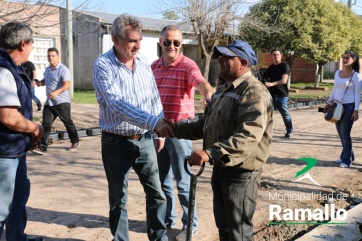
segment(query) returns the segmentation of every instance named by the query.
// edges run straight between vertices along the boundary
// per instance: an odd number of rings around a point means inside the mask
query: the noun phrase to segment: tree
[[[286,55],[288,63],[292,66],[294,59],[299,56],[319,65],[318,74],[322,80],[323,66],[326,62],[337,60],[344,51],[352,47],[361,51],[360,41],[362,37],[358,30],[351,26],[359,26],[360,18],[353,13],[344,4],[336,2],[332,0],[265,0],[251,7],[249,15],[253,15],[258,17],[266,24],[270,26],[276,26],[282,31],[276,32],[268,32],[258,29],[246,29],[241,26],[240,31],[257,47],[264,51],[269,50],[274,47],[281,47]],[[316,87],[318,85],[316,77]]]
[[[179,18],[179,16],[173,11],[167,11],[162,13],[164,19],[173,20],[178,20]]]
[[[350,9],[348,9],[346,5],[332,1],[320,0],[306,1],[304,7],[309,11],[299,11],[296,17],[305,20],[299,24],[304,41],[299,40],[295,41],[301,50],[301,56],[307,60],[318,65],[318,72],[315,81],[315,87],[318,87],[318,75],[321,83],[323,78],[323,66],[330,61],[335,61],[340,58],[344,51],[350,48],[351,44],[352,34],[351,36],[352,25],[350,16],[354,15]]]
[[[30,0],[19,0],[11,2],[7,1],[0,0],[0,26],[4,23],[16,20],[17,21],[24,22],[28,23],[32,27],[34,31],[40,34],[45,33],[49,33],[54,26],[59,26],[61,23],[58,16],[59,14],[59,7],[51,4],[55,1],[51,0],[36,1]],[[91,0],[83,0],[78,6],[73,9],[73,18],[87,8]],[[54,21],[49,21],[53,16]]]
[[[265,0],[251,7],[247,17],[252,16],[257,19],[270,28],[257,28],[253,26],[249,26],[241,25],[239,29],[241,35],[253,46],[265,52],[270,50],[275,47],[281,48],[286,57],[286,60],[291,68],[296,57],[301,55],[300,54],[295,46],[295,40],[300,38],[294,18],[295,13],[300,4],[300,0]]]
[[[236,27],[241,23],[257,25],[260,22],[256,19],[242,17],[243,9],[246,13],[248,0],[230,0],[177,0],[172,2],[172,7],[168,1],[161,1],[160,5],[165,12],[170,11],[171,9],[181,15],[181,19],[180,24],[191,24],[192,30],[196,36],[204,58],[202,71],[205,79],[209,79],[210,64],[214,51],[214,47],[220,44],[227,44],[231,41],[240,37]]]

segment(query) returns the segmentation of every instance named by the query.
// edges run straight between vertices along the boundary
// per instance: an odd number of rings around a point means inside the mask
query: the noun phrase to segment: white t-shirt
[[[331,94],[328,100],[328,101],[332,102],[331,101],[335,100],[342,103],[342,104],[351,103],[355,103],[355,110],[359,110],[360,103],[361,99],[361,80],[358,72],[354,72],[351,82],[345,94],[345,91],[347,87],[350,80],[350,77],[346,78],[342,78],[338,75],[340,71],[336,71],[334,79],[334,86]]]
[[[17,87],[15,79],[11,72],[7,69],[2,67],[0,67],[0,106],[14,106],[21,107],[17,92]]]

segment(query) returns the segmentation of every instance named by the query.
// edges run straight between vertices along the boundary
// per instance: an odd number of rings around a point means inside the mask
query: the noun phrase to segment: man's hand
[[[158,139],[154,139],[154,142],[157,153],[161,151],[164,147],[165,143],[165,138],[156,138]]]
[[[209,162],[209,158],[210,159],[208,155],[205,151],[196,151],[191,154],[192,155],[188,158],[188,162],[190,166],[196,165],[200,166],[205,162]]]
[[[160,119],[157,123],[155,129],[156,132],[159,137],[167,137],[169,136],[174,137],[174,131],[172,127],[162,119]]]
[[[37,148],[40,148],[41,142],[41,137],[43,136],[44,130],[42,125],[38,124],[38,130],[33,133],[32,134],[31,146],[31,150],[33,150]]]
[[[54,92],[49,93],[48,97],[52,99],[55,99],[58,95],[57,91],[52,91]]]
[[[34,79],[35,83],[38,87],[43,86],[45,85],[45,81],[43,80],[40,81],[36,79]]]
[[[265,86],[268,88],[274,86],[272,82],[265,82]]]

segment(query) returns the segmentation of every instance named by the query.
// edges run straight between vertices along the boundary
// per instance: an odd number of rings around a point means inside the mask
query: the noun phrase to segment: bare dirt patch
[[[346,200],[330,200],[338,208],[346,208],[356,204],[357,197],[362,197],[362,140],[360,136],[362,129],[361,120],[355,123],[352,133],[352,137],[356,160],[351,168],[341,169],[335,162],[341,152],[341,146],[334,125],[324,121],[322,114],[315,107],[292,110],[291,114],[296,133],[291,139],[284,139],[285,130],[284,125],[279,113],[275,113],[274,135],[272,141],[270,158],[264,166],[261,186],[254,219],[254,240],[293,240],[314,227],[309,225],[269,225],[269,204],[275,204],[290,208],[308,208],[323,207],[327,202],[315,200],[294,200],[286,198],[272,201],[271,194],[287,194],[294,193],[298,195],[314,193],[323,193],[346,194]],[[78,241],[113,240],[108,228],[108,204],[107,183],[103,169],[100,151],[100,137],[82,137],[80,149],[72,154],[65,149],[70,145],[68,141],[54,144],[49,147],[48,152],[45,156],[28,155],[28,162],[29,174],[32,184],[31,195],[28,204],[29,221],[26,232],[32,236],[43,236],[48,241]],[[192,239],[196,241],[209,241],[218,240],[217,229],[214,222],[212,204],[212,192],[210,182],[212,167],[207,165],[203,174],[198,180],[197,197],[197,209],[199,220],[199,233]],[[144,193],[135,173],[131,170],[129,182],[129,197],[128,201],[130,240],[147,240],[146,229],[146,219]],[[78,129],[98,126],[98,105],[82,105],[72,104],[72,111],[73,119]],[[296,159],[303,157],[312,157],[318,160],[317,165],[308,172],[321,186],[316,185],[306,179],[295,183],[295,174],[305,167],[305,163]],[[173,239],[180,229],[181,207],[177,204],[178,223],[176,229],[168,231],[169,241]],[[60,130],[64,128],[61,122],[55,122],[54,129]],[[194,141],[193,149],[201,149],[201,141]],[[202,109],[202,105],[198,104],[198,110]]]

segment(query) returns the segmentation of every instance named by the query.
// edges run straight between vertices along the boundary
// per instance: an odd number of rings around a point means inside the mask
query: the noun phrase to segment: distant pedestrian
[[[342,70],[336,71],[334,78],[334,86],[326,105],[330,105],[334,101],[342,103],[344,110],[340,120],[336,124],[336,129],[342,145],[342,151],[339,158],[335,161],[340,164],[340,167],[345,168],[350,167],[355,158],[352,146],[351,132],[354,122],[359,119],[359,109],[361,98],[361,81],[359,73],[360,69],[359,58],[355,52],[351,51],[347,51],[343,54],[342,61]]]
[[[265,73],[267,80],[264,85],[269,89],[270,93],[273,98],[273,102],[274,108],[278,110],[281,115],[283,119],[286,130],[285,138],[291,138],[294,132],[292,121],[288,108],[288,101],[289,101],[288,97],[289,93],[288,86],[288,82],[290,71],[289,65],[285,62],[281,62],[282,55],[280,49],[276,48],[271,51],[271,55],[273,62],[273,64],[269,66]]]
[[[40,101],[35,94],[35,90],[36,82],[35,84],[36,74],[36,70],[35,65],[30,61],[28,61],[24,63],[23,62],[22,66],[24,69],[26,73],[32,82],[32,101],[33,99],[37,106],[37,111],[40,112],[42,108],[42,105]]]
[[[64,64],[60,63],[60,58],[58,49],[54,48],[48,48],[48,60],[50,65],[45,69],[43,81],[36,82],[37,86],[46,86],[47,99],[44,105],[42,123],[44,130],[44,135],[43,135],[40,148],[33,150],[33,152],[40,155],[44,155],[47,151],[52,124],[57,117],[62,121],[66,128],[69,137],[72,144],[68,150],[71,151],[76,151],[79,146],[79,140],[76,128],[71,118],[71,104],[69,90],[71,78],[69,69]]]

